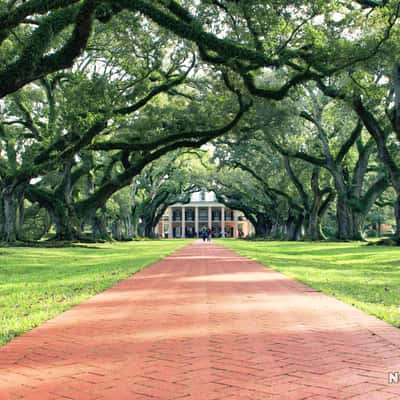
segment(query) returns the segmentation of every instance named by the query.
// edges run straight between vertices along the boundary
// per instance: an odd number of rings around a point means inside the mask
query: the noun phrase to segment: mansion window
[[[206,208],[199,208],[199,221],[208,221],[208,209]]]
[[[195,219],[195,213],[194,209],[190,208],[191,209],[186,209],[185,212],[185,219],[188,221],[194,221]]]

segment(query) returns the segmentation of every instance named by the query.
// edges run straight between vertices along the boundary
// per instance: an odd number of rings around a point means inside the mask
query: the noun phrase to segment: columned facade
[[[181,212],[182,217],[181,219],[182,223],[181,230],[181,237],[184,238],[186,237],[186,222],[185,213],[185,209],[186,208],[182,207]]]
[[[210,229],[213,237],[228,237],[232,238],[245,237],[252,234],[253,230],[251,225],[239,211],[232,210],[217,202],[213,193],[207,193],[201,192],[193,195],[190,203],[184,204],[177,204],[169,207],[158,225],[157,230],[158,236],[168,238],[192,238],[199,237],[203,230]]]
[[[199,211],[198,207],[195,207],[195,232],[199,232]]]
[[[221,209],[221,230],[223,234],[223,237],[225,237],[225,209],[223,206]]]

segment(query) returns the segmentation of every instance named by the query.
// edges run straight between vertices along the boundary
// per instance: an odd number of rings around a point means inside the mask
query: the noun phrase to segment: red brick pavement
[[[121,283],[62,314],[0,348],[0,400],[53,400],[57,399],[90,400],[101,399],[124,400],[257,400],[280,399],[285,400],[360,399],[373,400],[400,399],[400,384],[388,384],[388,371],[400,371],[400,331],[347,305],[214,244],[195,243]]]

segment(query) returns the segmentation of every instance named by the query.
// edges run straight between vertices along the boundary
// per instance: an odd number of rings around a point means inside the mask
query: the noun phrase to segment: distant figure
[[[202,229],[201,233],[200,234],[200,235],[203,240],[203,242],[205,242],[207,238],[208,241],[208,233],[206,229]]]
[[[207,232],[207,241],[210,242],[211,242],[212,232],[210,228],[208,228],[206,232]]]

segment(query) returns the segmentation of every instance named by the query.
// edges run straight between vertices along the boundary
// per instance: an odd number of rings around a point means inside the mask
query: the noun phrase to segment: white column
[[[208,228],[211,229],[212,229],[212,208],[210,207],[208,207]]]
[[[186,208],[182,207],[182,212],[181,210],[182,216],[181,220],[182,222],[182,226],[181,231],[182,229],[181,236],[183,238],[185,238],[185,233],[186,231],[185,226],[186,228],[185,213],[185,209]]]
[[[225,206],[221,207],[221,229],[222,237],[225,237],[225,207],[223,207]]]
[[[237,238],[238,238],[238,220],[237,211],[235,210],[233,211],[234,227],[234,237]]]
[[[195,208],[195,231],[198,236],[199,234],[199,209],[197,205]]]
[[[173,211],[172,207],[169,207],[169,222],[168,233],[168,237],[169,239],[173,237]]]

